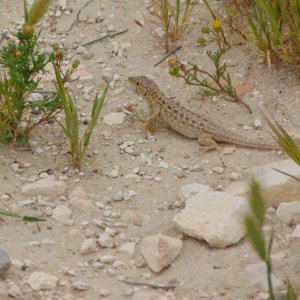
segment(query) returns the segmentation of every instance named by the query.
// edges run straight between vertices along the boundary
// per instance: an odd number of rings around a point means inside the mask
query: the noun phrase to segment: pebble
[[[27,282],[33,290],[37,291],[47,289],[53,289],[56,287],[58,280],[58,278],[57,277],[47,273],[38,271],[31,273],[31,274]]]
[[[159,168],[167,169],[169,167],[168,163],[164,162],[165,161],[160,161],[159,166]]]
[[[125,222],[131,223],[137,226],[140,226],[141,225],[141,221],[139,217],[132,211],[128,211],[130,210],[126,211],[121,215],[121,220]]]
[[[97,243],[103,248],[113,248],[114,246],[114,241],[112,237],[110,235],[106,233],[102,233],[97,240]]]
[[[124,200],[124,196],[122,191],[118,191],[115,195],[114,193],[113,199],[112,197],[113,201],[120,201]]]
[[[126,253],[130,259],[131,258],[134,256],[134,255],[136,251],[136,243],[134,242],[129,242],[127,243],[126,243],[120,246],[118,250],[120,252]]]
[[[117,258],[115,256],[109,255],[104,255],[100,257],[100,262],[104,264],[112,264]]]
[[[224,168],[222,167],[214,167],[213,166],[212,171],[218,174],[223,174],[224,172]]]
[[[110,290],[102,288],[99,290],[99,295],[102,297],[106,297],[110,295]]]
[[[2,249],[0,249],[0,276],[7,272],[11,265],[11,262],[8,254]]]
[[[97,245],[97,240],[94,238],[88,238],[90,239],[85,239],[82,243],[80,249],[80,253],[83,254],[88,254],[96,251]]]
[[[59,206],[58,204],[52,212],[52,218],[59,222],[59,223],[63,223],[70,219],[72,215],[72,210],[69,209],[67,205],[62,205],[60,204]]]
[[[83,291],[90,289],[89,288],[88,284],[84,282],[80,281],[74,281],[76,282],[72,282],[71,286],[76,290]]]

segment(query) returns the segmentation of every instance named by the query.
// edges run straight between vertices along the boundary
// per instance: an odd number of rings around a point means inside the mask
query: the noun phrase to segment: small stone
[[[90,60],[94,55],[94,53],[88,50],[86,50],[80,55],[86,60]]]
[[[167,169],[169,167],[168,163],[164,162],[165,161],[160,161],[159,166],[159,168],[162,168]]]
[[[11,265],[11,261],[8,254],[2,249],[0,249],[0,276],[7,272]]]
[[[222,153],[224,155],[230,155],[237,150],[236,149],[234,146],[231,146],[223,148]]]
[[[84,282],[80,281],[74,281],[76,282],[72,282],[71,286],[76,290],[83,291],[90,289],[89,288],[88,284]]]
[[[300,238],[300,225],[297,225],[293,231],[291,235],[291,238]]]
[[[110,290],[102,288],[99,290],[99,295],[102,297],[106,297],[110,295]]]
[[[268,289],[268,285],[267,278],[266,273],[267,275],[266,267],[265,263],[256,263],[258,264],[253,264],[247,265],[245,269],[246,273],[247,274],[251,285],[256,286],[257,286],[265,291],[269,290]],[[274,290],[279,290],[283,288],[284,284],[282,280],[276,277],[272,274],[271,275]]]
[[[132,258],[134,256],[136,249],[136,243],[134,242],[129,242],[127,243],[126,243],[120,246],[119,251],[127,254],[129,258]]]
[[[9,286],[8,293],[8,295],[14,298],[18,298],[17,299],[21,298],[22,292],[21,288],[17,285],[13,283]],[[1,296],[1,292],[0,295],[0,299],[4,299]]]
[[[52,212],[52,218],[59,222],[59,223],[63,223],[70,219],[72,215],[72,211],[69,209],[67,205],[57,205],[53,211]]]
[[[97,241],[99,245],[103,248],[113,248],[114,246],[114,241],[112,237],[108,234],[106,233],[104,233],[100,235]]]
[[[26,185],[21,188],[21,192],[26,195],[35,196],[39,196],[37,195],[52,197],[58,196],[62,194],[66,191],[66,186],[65,182],[61,181],[58,181],[50,177],[48,177],[50,178],[37,180],[36,182],[29,184]]]
[[[276,211],[276,214],[277,218],[286,223],[294,222],[296,223],[300,223],[300,201],[295,201],[293,202],[288,202],[290,203],[284,202],[280,203]]]
[[[116,257],[114,256],[108,255],[104,255],[100,257],[100,262],[104,264],[112,264],[116,259]]]
[[[113,112],[111,113],[110,113],[104,117],[103,122],[108,125],[111,126],[115,125],[119,125],[123,124],[124,120],[126,116],[126,114],[122,112]]]
[[[238,181],[236,180],[240,179],[241,175],[240,174],[236,172],[232,172],[230,175],[230,180],[233,181]]]
[[[213,166],[212,171],[218,174],[223,174],[224,172],[224,168],[222,167],[214,167]]]
[[[90,239],[85,239],[82,243],[80,249],[80,253],[83,254],[88,254],[96,251],[97,246],[97,242],[95,238],[88,238]]]
[[[107,28],[108,32],[112,32],[116,30],[115,29],[114,25],[110,24],[110,26],[109,24]]]
[[[48,289],[53,289],[56,287],[58,280],[59,279],[55,276],[51,275],[47,273],[41,272],[36,271],[31,274],[27,282],[33,290],[38,291]]]
[[[118,191],[113,197],[112,199],[115,201],[120,201],[124,200],[124,196],[122,191]]]
[[[205,192],[209,191],[210,187],[209,186],[197,183],[190,183],[192,184],[187,184],[181,187],[178,193],[179,198],[183,201],[185,201],[195,195],[201,192]]]
[[[177,168],[175,172],[175,176],[178,178],[184,178],[185,176],[185,171],[180,168]]]
[[[119,169],[113,169],[111,172],[107,173],[106,174],[107,177],[113,178],[117,178],[119,175]]]
[[[152,236],[149,236],[143,239],[141,243],[141,251],[143,255],[146,260],[149,267],[153,272],[159,272],[171,264],[172,264],[179,254],[181,250],[182,246],[182,241],[178,239],[173,238],[160,234]]]
[[[254,127],[257,129],[263,126],[262,125],[262,124],[260,119],[255,119],[254,122]]]
[[[137,226],[140,226],[141,225],[141,221],[139,217],[132,211],[125,211],[121,216],[121,220],[125,222],[131,223]]]

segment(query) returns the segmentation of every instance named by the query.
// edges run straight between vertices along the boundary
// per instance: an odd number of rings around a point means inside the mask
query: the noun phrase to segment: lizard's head
[[[136,89],[139,94],[144,96],[145,94],[155,87],[156,87],[155,83],[145,76],[138,76],[136,77],[129,77],[129,81]]]

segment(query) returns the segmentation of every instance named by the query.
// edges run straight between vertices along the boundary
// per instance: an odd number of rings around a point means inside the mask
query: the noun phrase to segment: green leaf
[[[258,222],[259,226],[263,226],[264,221],[265,207],[264,201],[262,196],[260,187],[258,182],[254,180],[252,180],[251,184],[250,182],[249,201],[251,209],[252,212]]]
[[[28,222],[42,222],[47,220],[41,218],[32,216],[28,216],[24,215],[22,219],[23,221]]]
[[[29,25],[36,25],[45,15],[50,8],[56,1],[57,0],[35,0],[29,10],[26,24]],[[23,0],[25,1],[27,0]]]
[[[297,300],[297,296],[294,289],[289,280],[288,279],[287,293],[285,297],[285,300]]]
[[[22,218],[22,216],[16,213],[9,211],[5,211],[7,210],[0,209],[0,215],[3,215],[16,218]]]
[[[255,249],[260,258],[264,261],[268,260],[267,259],[267,256],[264,238],[263,235],[262,229],[259,225],[257,221],[251,216],[247,216],[245,219],[246,232],[247,232],[249,240]]]
[[[279,144],[283,150],[290,158],[294,160],[294,162],[300,166],[300,151],[296,144],[292,138],[278,122],[272,122],[269,118],[265,116],[267,122]]]

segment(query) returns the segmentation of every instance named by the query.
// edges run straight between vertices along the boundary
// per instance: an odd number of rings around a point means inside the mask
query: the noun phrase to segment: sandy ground
[[[52,33],[47,28],[52,18],[45,18],[43,35],[46,43],[61,42],[66,50],[68,59],[79,58],[87,70],[93,75],[93,80],[75,82],[72,89],[78,96],[78,104],[87,115],[93,101],[85,101],[82,90],[77,85],[102,89],[105,84],[103,77],[108,73],[118,75],[120,79],[109,93],[89,151],[92,166],[85,165],[80,174],[74,172],[66,155],[67,148],[60,127],[47,124],[38,128],[30,138],[33,151],[20,151],[10,146],[0,149],[0,194],[7,193],[12,197],[1,201],[1,208],[10,209],[24,213],[45,216],[48,221],[40,225],[40,231],[35,224],[25,224],[14,219],[5,218],[0,222],[1,230],[0,247],[6,250],[12,258],[29,266],[22,268],[12,267],[4,280],[8,286],[13,283],[19,286],[22,292],[16,299],[100,299],[99,290],[103,287],[111,292],[105,299],[132,299],[137,289],[151,289],[122,283],[115,279],[121,276],[137,281],[164,283],[175,280],[181,283],[176,289],[168,291],[158,290],[161,295],[166,295],[171,299],[189,300],[204,299],[261,299],[260,289],[250,286],[245,274],[245,266],[259,261],[246,240],[226,249],[214,249],[199,241],[186,237],[181,255],[170,267],[157,274],[151,272],[147,267],[136,268],[133,259],[124,258],[114,249],[97,249],[96,253],[85,255],[79,253],[80,246],[85,237],[99,234],[104,230],[94,225],[93,220],[106,220],[118,233],[114,239],[119,246],[126,241],[136,242],[138,250],[140,240],[145,236],[160,233],[175,237],[180,234],[175,228],[171,218],[181,210],[175,204],[178,200],[178,188],[184,184],[196,182],[209,185],[215,190],[230,185],[230,174],[235,171],[243,178],[245,168],[283,159],[274,151],[251,150],[239,147],[230,155],[223,155],[216,151],[200,153],[197,143],[167,129],[161,129],[156,134],[156,139],[147,139],[142,125],[127,115],[122,125],[109,126],[103,123],[103,117],[112,112],[124,111],[124,105],[132,103],[145,112],[147,107],[128,83],[128,75],[146,75],[154,79],[164,93],[196,111],[203,112],[226,128],[235,128],[239,133],[256,137],[259,133],[268,137],[265,127],[255,130],[254,119],[262,119],[256,107],[262,103],[290,130],[298,131],[299,92],[297,79],[291,71],[282,68],[271,73],[249,46],[243,44],[235,46],[226,57],[232,65],[232,77],[241,83],[248,78],[255,84],[255,90],[242,97],[255,110],[251,116],[244,108],[221,99],[201,101],[197,95],[197,88],[187,86],[169,75],[167,64],[153,65],[165,55],[149,34],[134,23],[135,19],[142,20],[141,13],[146,8],[142,0],[96,0],[83,10],[80,17],[94,20],[99,12],[104,18],[104,22],[88,24],[84,22],[76,24],[69,33],[65,34],[85,1],[68,1],[68,6],[73,12],[55,19]],[[78,185],[83,186],[92,202],[105,201],[120,191],[134,190],[137,195],[126,201],[108,203],[116,217],[105,217],[102,209],[73,209],[74,226],[62,226],[45,214],[48,206],[34,204],[22,208],[17,202],[29,198],[20,194],[20,188],[45,170],[50,170],[57,178],[68,168],[66,184],[70,193]],[[197,4],[193,12],[189,29],[182,43],[182,48],[177,54],[182,60],[195,62],[204,67],[209,67],[204,48],[197,47],[196,40],[200,33],[201,26],[208,25],[210,20],[204,5]],[[38,270],[57,276],[60,281],[56,289],[44,292],[32,290],[26,282],[30,274]],[[0,28],[10,28],[16,26],[15,20],[21,19],[23,8],[20,0],[2,1]],[[88,49],[94,54],[91,59],[86,60],[73,49],[75,43],[81,45],[98,37],[101,32],[106,32],[111,24],[117,32],[129,28],[127,33],[95,44]],[[286,237],[293,229],[276,222],[276,232],[273,253],[287,253]],[[123,266],[115,268],[109,264],[98,270],[92,263],[94,258],[106,254],[116,255],[123,262]],[[130,209],[141,219],[141,226],[116,227],[121,214]],[[286,263],[276,268],[276,273],[284,279],[288,274],[293,281],[295,273]],[[180,179],[175,176],[176,167],[192,168],[198,165],[196,172],[189,172],[185,178]],[[120,143],[134,140],[134,154],[120,152]],[[112,52],[115,44],[130,43],[123,56],[117,56]],[[148,175],[137,179],[127,179],[125,175],[136,168]],[[85,291],[77,291],[70,287],[70,282],[82,281],[90,287]],[[114,179],[104,175],[115,167],[120,167],[120,175]],[[145,165],[139,156],[143,153],[152,160],[152,165]],[[67,202],[64,198],[49,199],[53,206]],[[222,174],[213,173],[211,169],[218,166],[225,168]],[[160,159],[169,164],[169,169],[158,168]],[[20,166],[17,172],[11,168],[14,163]],[[50,245],[43,243],[47,238],[55,242]],[[68,269],[75,271],[75,276],[66,274]],[[35,152],[37,148],[45,149],[42,153]],[[154,181],[152,177],[161,177],[160,181]],[[229,145],[220,145],[222,150]],[[299,278],[294,285],[299,286]],[[101,59],[105,65],[98,63]],[[51,87],[50,82],[44,85]]]

